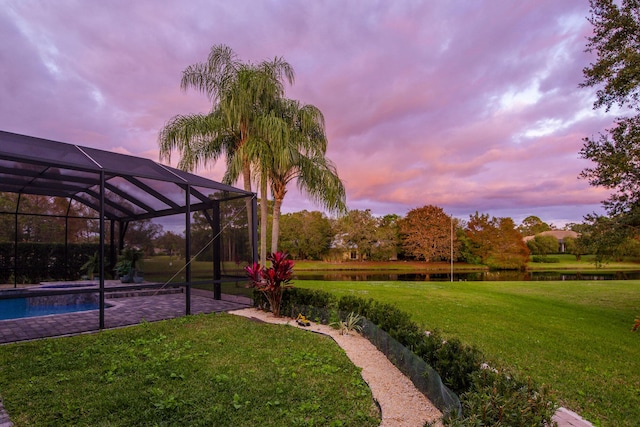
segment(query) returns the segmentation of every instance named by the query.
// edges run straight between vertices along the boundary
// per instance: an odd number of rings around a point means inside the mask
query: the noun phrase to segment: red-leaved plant
[[[268,255],[267,259],[273,265],[269,268],[263,267],[258,263],[245,267],[248,277],[251,279],[253,287],[263,293],[270,305],[270,308],[275,317],[280,317],[280,306],[284,289],[291,287],[290,283],[293,272],[294,261],[288,259],[288,254],[285,252],[276,252]]]

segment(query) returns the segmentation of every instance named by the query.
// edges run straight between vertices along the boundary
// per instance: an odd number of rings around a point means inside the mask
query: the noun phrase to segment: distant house
[[[539,233],[534,236],[527,236],[522,239],[526,242],[533,239],[537,236],[551,236],[557,239],[559,244],[558,253],[565,253],[566,251],[565,238],[576,238],[580,236],[577,232],[569,230],[551,230]]]
[[[338,261],[364,261],[371,258],[371,253],[367,253],[366,251],[360,251],[356,244],[345,241],[346,234],[340,234],[335,236],[330,247],[329,255],[325,258],[328,259]],[[398,259],[397,248],[393,248],[387,251],[388,261],[397,261]],[[373,248],[372,252],[380,248],[381,243],[378,241],[372,243]]]

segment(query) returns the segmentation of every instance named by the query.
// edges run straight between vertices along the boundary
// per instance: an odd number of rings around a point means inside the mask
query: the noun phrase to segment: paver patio
[[[8,320],[0,320],[0,344],[58,336],[99,331],[99,310],[87,311]],[[180,293],[173,294],[107,299],[106,304],[111,306],[105,309],[105,329],[114,328],[136,324],[146,321],[155,321],[179,317],[185,315],[185,294]],[[219,312],[245,308],[251,305],[250,299],[245,297],[228,295],[223,295],[221,300],[213,300],[208,292],[203,292],[193,289],[191,296],[191,314]]]

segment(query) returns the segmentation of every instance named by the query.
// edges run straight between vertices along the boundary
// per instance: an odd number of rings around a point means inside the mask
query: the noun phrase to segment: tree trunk
[[[260,208],[260,214],[261,212],[260,221],[260,263],[263,267],[266,265],[267,249],[267,229],[268,211],[267,178],[262,174],[260,182],[261,197]]]
[[[243,164],[242,170],[243,180],[244,190],[250,192],[251,192],[251,177],[250,164],[248,161],[244,161]]]
[[[271,252],[274,253],[278,251],[279,231],[279,223],[281,215],[281,208],[283,199],[276,195],[275,198],[273,210],[272,231]]]
[[[250,247],[251,253],[253,253],[254,246],[257,242],[252,241],[253,237],[252,222],[251,218],[252,206],[252,199],[248,198],[245,198],[245,204],[247,216],[248,223],[251,226],[247,227],[248,233],[248,240]],[[251,174],[250,163],[244,159],[242,168],[243,182],[243,186],[245,191],[251,192]],[[255,262],[255,260],[246,260],[251,262]]]

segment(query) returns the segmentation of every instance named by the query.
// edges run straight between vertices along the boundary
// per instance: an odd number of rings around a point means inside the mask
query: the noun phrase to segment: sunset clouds
[[[577,178],[587,163],[578,157],[583,138],[610,128],[613,118],[592,110],[593,90],[578,88],[584,67],[594,59],[583,51],[590,31],[588,1],[456,1],[442,0],[420,1],[256,1],[155,1],[151,0],[57,1],[4,0],[0,14],[0,129],[158,159],[157,134],[165,122],[174,115],[208,111],[211,105],[204,95],[178,88],[183,68],[205,59],[212,44],[225,44],[234,49],[242,60],[256,62],[278,56],[284,57],[296,70],[296,83],[287,89],[287,96],[318,106],[325,114],[329,144],[328,157],[334,161],[346,186],[349,208],[404,215],[411,208],[433,204],[462,219],[476,211],[521,220],[530,214],[560,225],[596,210],[608,194]],[[285,201],[284,211],[317,209],[292,188]],[[198,172],[218,180],[224,171],[222,163]]]

